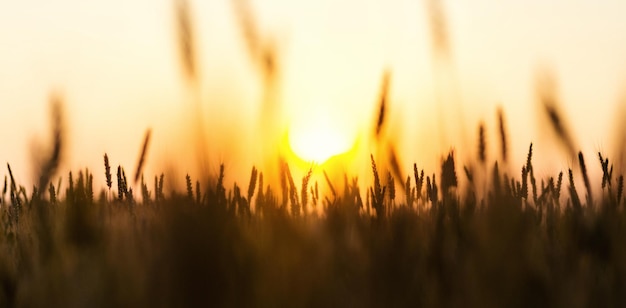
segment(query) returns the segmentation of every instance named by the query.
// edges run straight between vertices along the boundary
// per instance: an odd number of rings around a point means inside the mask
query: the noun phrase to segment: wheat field
[[[530,131],[529,126],[512,126],[508,119],[517,112],[498,105],[493,123],[483,120],[466,125],[453,70],[453,43],[443,0],[424,1],[432,55],[435,105],[442,114],[433,117],[438,129],[424,129],[427,142],[407,143],[393,92],[401,68],[390,66],[372,78],[380,80],[379,88],[358,90],[375,94],[372,117],[352,144],[335,146],[331,138],[340,132],[326,122],[319,123],[321,133],[297,141],[305,150],[323,150],[318,163],[298,156],[283,117],[290,104],[280,96],[288,83],[283,78],[289,58],[261,24],[251,1],[232,0],[233,22],[249,74],[255,82],[257,122],[232,121],[222,114],[204,117],[209,72],[203,64],[201,29],[190,1],[177,0],[173,2],[173,43],[186,113],[179,144],[169,145],[172,165],[152,163],[153,143],[168,132],[144,128],[143,142],[127,150],[138,157],[136,165],[122,165],[112,152],[102,152],[97,167],[73,168],[67,151],[72,142],[66,96],[54,91],[50,98],[49,147],[34,147],[31,167],[9,163],[0,172],[0,307],[389,307],[407,306],[430,307],[549,307],[626,306],[626,197],[624,193],[625,134],[619,118],[616,128],[606,133],[616,151],[587,151],[576,132],[581,123],[569,120],[567,107],[558,95],[555,70],[541,66],[533,78],[537,121],[547,144],[515,139],[517,130]],[[443,151],[427,162],[407,154],[406,148]],[[19,179],[28,167],[37,179],[31,183]],[[336,106],[341,119],[357,111]],[[223,117],[228,129],[218,130],[213,122]],[[293,116],[301,120],[314,115],[306,110]],[[258,164],[241,166],[241,156]],[[214,157],[234,155],[228,164]],[[239,127],[252,131],[251,136],[241,136]],[[517,153],[521,142],[528,151]],[[526,157],[519,166],[514,157]],[[416,118],[410,125],[422,125]]]

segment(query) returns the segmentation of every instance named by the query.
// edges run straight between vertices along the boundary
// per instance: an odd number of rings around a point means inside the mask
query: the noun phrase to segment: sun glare
[[[313,114],[301,119],[291,125],[288,135],[289,146],[295,155],[304,161],[322,164],[332,157],[350,151],[352,141],[346,129],[333,121],[326,115]]]

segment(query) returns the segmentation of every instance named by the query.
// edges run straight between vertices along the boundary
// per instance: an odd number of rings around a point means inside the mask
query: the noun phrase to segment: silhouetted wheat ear
[[[315,200],[313,204],[314,208],[315,208],[317,204],[317,200],[319,200],[319,194],[318,183],[316,180],[315,185],[314,192]]]
[[[406,203],[407,206],[412,207],[413,199],[413,194],[411,184],[411,177],[409,176],[408,175],[405,183],[404,188]]]
[[[27,195],[25,187],[20,185],[19,194],[21,194],[24,199],[24,204],[29,204],[29,200]]]
[[[55,189],[53,184],[51,183],[50,182],[49,187],[50,203],[54,205],[57,201]]]
[[[263,173],[261,172],[259,172],[258,179],[258,192],[256,198],[256,209],[259,210],[263,206],[264,202],[264,195],[263,188],[264,184]]]
[[[609,171],[608,164],[609,166],[609,162],[608,158],[604,159],[601,153],[599,151],[598,154],[602,169],[603,173],[602,182],[602,189],[604,189],[608,184],[608,186],[610,190],[612,179],[612,170],[613,166],[611,164],[611,171]]]
[[[301,203],[303,212],[306,216],[307,212],[308,194],[307,192],[308,186],[312,173],[312,169],[311,167],[305,176],[304,176],[302,180],[301,195]]]
[[[22,201],[21,203],[21,198],[19,197],[19,193],[16,182],[13,175],[12,170],[9,163],[7,163],[7,166],[11,182],[10,187],[10,194],[12,205],[13,205],[15,210],[19,210],[21,207]],[[19,216],[15,216],[16,221],[17,223],[18,217]],[[19,215],[16,211],[15,215]]]
[[[287,162],[283,162],[283,170],[286,175],[288,181],[289,187],[289,199],[291,204],[291,208],[292,214],[297,215],[301,214],[300,213],[300,206],[298,198],[297,188],[296,186],[290,170],[289,166]]]
[[[124,186],[122,175],[121,167],[122,166],[118,165],[117,172],[117,177],[118,195],[118,199],[119,201],[123,201],[125,191]],[[72,186],[71,181],[70,183],[70,187]],[[71,174],[70,176],[70,180],[71,180]]]
[[[532,167],[532,154],[533,144],[531,143],[529,147],[529,150],[527,156],[526,165],[522,167],[522,178],[521,195],[524,199],[528,199],[528,176]]]
[[[66,200],[73,202],[74,198],[74,184],[72,172],[70,171],[68,175],[68,187],[66,190]]]
[[[419,172],[416,163],[414,163],[413,167],[413,171],[414,179],[416,190],[416,197],[419,201],[420,196],[421,186],[420,188],[419,177]]]
[[[164,174],[162,173],[159,178],[158,191],[159,198],[162,200],[163,198],[164,200],[164,194],[163,190],[164,184]]]
[[[220,169],[217,183],[216,184],[216,191],[219,199],[220,198],[225,197],[226,191],[224,184],[225,171],[224,170],[224,163],[220,164]]]
[[[143,143],[142,148],[137,165],[137,166],[135,174],[135,181],[134,179],[135,184],[137,183],[141,175],[143,166],[144,166],[147,155],[147,152],[150,140],[151,134],[151,129],[148,129],[146,132]]]
[[[285,168],[286,163],[282,159],[279,161],[280,173],[280,183],[282,195],[282,201],[281,208],[282,208],[286,207],[289,199],[289,190],[287,176]]]
[[[89,171],[90,170],[86,169],[86,182],[87,180],[86,189],[88,203],[92,204],[94,199],[93,182],[93,174],[89,173]]]
[[[335,199],[337,198],[337,194],[335,189],[327,174],[325,170],[324,169],[323,173],[328,186],[330,186],[329,187],[334,198]]]
[[[447,157],[447,158],[442,161],[441,172],[441,182],[440,187],[444,196],[449,193],[450,188],[457,187],[458,183],[455,167],[454,156],[453,152],[450,152]]]
[[[128,188],[126,194],[125,199],[126,197],[126,202],[130,204],[134,204],[134,196],[132,187],[130,188]]]
[[[108,156],[105,152],[104,157],[105,174],[106,178],[106,184],[109,189],[110,190],[112,186],[112,178],[110,169],[110,165]],[[156,182],[156,177],[155,179],[155,184]]]
[[[10,186],[11,192],[13,192],[17,191],[16,183],[9,163],[7,163],[7,168],[9,173],[10,179]]]
[[[522,168],[522,175],[520,191],[520,197],[527,200],[528,198],[528,170],[525,165]]]
[[[421,171],[421,173],[418,173],[418,169],[416,164],[415,162],[413,167],[414,171],[414,176],[416,187],[415,186],[416,192],[416,199],[419,201],[421,198],[422,194],[422,190],[424,182],[424,170]]]
[[[389,172],[388,171],[387,188],[388,186],[389,195],[389,199],[393,202],[395,199],[396,192],[395,187],[395,183],[393,175]]]
[[[193,197],[193,188],[191,178],[189,174],[186,175],[186,180],[187,196],[189,200],[194,200]]]
[[[570,196],[574,209],[578,211],[582,208],[582,206],[574,184],[573,173],[571,168],[569,168],[568,171],[569,174]]]
[[[479,126],[479,136],[478,149],[478,153],[479,161],[484,165],[486,161],[486,151],[485,132],[484,123],[481,122]]]
[[[154,181],[154,195],[155,201],[157,204],[160,200],[159,187],[158,182],[158,178],[155,174]]]
[[[125,194],[128,194],[129,190],[127,178],[125,173],[125,169],[123,168],[122,167],[122,172],[123,186],[123,190]]]
[[[507,162],[508,152],[508,147],[507,142],[508,142],[506,133],[506,129],[504,115],[502,108],[498,108],[497,115],[498,115],[499,131],[501,147],[501,154],[503,162]]]
[[[579,162],[584,182],[586,190],[587,190],[587,200],[588,206],[591,206],[593,201],[591,188],[587,171],[582,152],[579,152],[578,155]]]
[[[370,158],[371,158],[372,170],[374,177],[374,186],[372,189],[370,186],[370,192],[372,195],[371,201],[374,208],[378,217],[381,218],[384,213],[384,199],[387,186],[381,187],[381,184],[379,175],[373,155],[371,153]]]
[[[377,120],[375,127],[375,135],[377,139],[379,138],[382,128],[385,122],[385,120],[388,97],[390,78],[390,71],[385,71],[382,78],[381,87],[379,98],[379,108]]]
[[[248,190],[247,199],[250,204],[251,204],[252,198],[254,194],[256,187],[257,176],[258,170],[253,166],[251,173],[249,185]],[[260,187],[260,190],[262,190],[262,187]]]
[[[556,201],[559,202],[561,191],[563,175],[563,174],[562,170],[559,174],[556,186]]]
[[[536,178],[534,174],[534,169],[531,165],[530,173],[529,171],[531,185],[532,189],[533,197],[533,201],[536,203],[534,204],[538,204],[537,185]]]
[[[438,191],[439,191],[438,187],[436,183],[436,176],[433,172],[432,177],[432,182],[428,183],[428,177],[427,179],[427,183],[428,197],[432,204],[432,205],[436,205],[438,202]]]
[[[373,171],[374,180],[376,195],[378,198],[378,192],[382,191],[381,187],[379,175],[373,155],[371,155],[372,173]]]

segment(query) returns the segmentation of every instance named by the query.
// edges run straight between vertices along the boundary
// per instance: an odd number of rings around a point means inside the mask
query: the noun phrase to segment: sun
[[[290,126],[288,133],[288,142],[291,149],[297,157],[307,162],[312,162],[318,164],[322,164],[332,157],[347,152],[351,149],[353,140],[350,138],[348,130],[338,121],[334,121],[327,115],[314,113],[304,117],[301,117]]]

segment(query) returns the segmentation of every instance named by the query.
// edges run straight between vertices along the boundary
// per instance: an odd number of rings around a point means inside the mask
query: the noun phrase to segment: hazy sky
[[[260,39],[275,45],[280,67],[280,101],[286,125],[315,121],[314,114],[325,114],[323,121],[348,139],[367,138],[373,123],[383,70],[391,71],[388,133],[396,137],[406,167],[416,161],[427,166],[438,160],[442,145],[437,142],[439,116],[435,102],[442,99],[461,103],[469,149],[456,149],[473,154],[478,120],[486,121],[489,140],[495,141],[495,106],[503,106],[508,120],[514,159],[521,166],[529,142],[537,142],[537,153],[546,152],[542,173],[568,167],[568,158],[556,153],[538,120],[534,78],[539,67],[551,69],[557,79],[559,95],[581,147],[587,153],[612,149],[611,139],[618,103],[626,98],[626,2],[615,0],[589,1],[486,1],[442,1],[450,46],[449,80],[442,95],[437,89],[431,34],[425,1],[297,1],[250,1],[259,24]],[[2,139],[0,161],[9,162],[22,181],[31,181],[31,152],[48,141],[48,99],[51,93],[60,93],[65,100],[70,142],[63,171],[88,166],[100,175],[103,153],[108,152],[112,162],[133,170],[146,128],[154,129],[146,174],[151,176],[168,164],[180,165],[183,173],[191,172],[182,159],[191,157],[183,143],[189,140],[187,123],[193,111],[180,66],[172,1],[29,0],[0,2],[0,128]],[[212,159],[224,161],[231,170],[248,170],[252,163],[261,164],[253,153],[258,153],[258,117],[263,94],[262,80],[250,61],[230,0],[190,1],[198,43],[201,97]],[[447,115],[444,119],[447,128],[461,123],[457,117]]]

